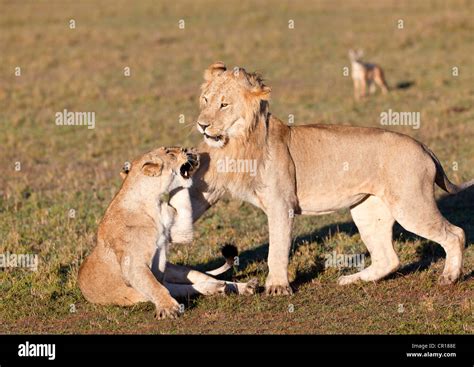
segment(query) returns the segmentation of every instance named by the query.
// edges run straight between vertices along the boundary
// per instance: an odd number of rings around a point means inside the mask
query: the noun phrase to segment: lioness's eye
[[[205,97],[203,97],[204,103],[207,103],[208,101],[209,100]]]
[[[226,107],[229,105],[226,103],[221,103],[220,107],[221,109]]]

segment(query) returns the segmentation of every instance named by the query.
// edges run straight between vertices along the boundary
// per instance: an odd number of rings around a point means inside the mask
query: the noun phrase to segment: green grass
[[[135,3],[116,1],[88,2],[0,2],[0,253],[38,253],[40,260],[38,272],[9,268],[0,270],[0,333],[468,333],[474,333],[474,222],[473,192],[445,199],[440,196],[440,208],[449,220],[465,229],[468,236],[463,282],[445,289],[435,284],[444,264],[444,253],[440,246],[397,230],[395,247],[405,268],[381,283],[337,287],[336,278],[355,269],[324,269],[324,255],[335,250],[339,253],[365,253],[365,248],[346,211],[327,216],[296,218],[290,273],[296,292],[292,297],[268,298],[262,295],[199,298],[185,301],[186,311],[178,321],[154,321],[151,303],[129,308],[95,306],[84,301],[75,280],[80,263],[94,245],[96,228],[120,181],[118,173],[124,162],[151,148],[163,145],[195,145],[201,140],[193,126],[198,113],[197,101],[203,70],[216,59],[262,72],[273,90],[271,111],[284,121],[292,114],[296,124],[318,122],[380,127],[379,114],[386,110],[421,112],[421,128],[390,127],[425,142],[438,155],[452,181],[460,182],[474,177],[474,39],[473,4],[468,1],[346,1],[338,5],[331,1],[303,2],[220,2],[211,0],[171,2],[142,1]],[[171,260],[205,270],[220,263],[219,247],[226,242],[236,243],[241,251],[241,264],[232,278],[245,280],[256,276],[263,285],[267,270],[266,259],[268,236],[265,216],[252,206],[228,199],[213,208],[196,224],[196,239],[191,246],[171,249]],[[410,89],[396,89],[386,97],[377,94],[361,103],[353,102],[351,78],[343,75],[343,67],[348,66],[347,49],[353,47],[364,47],[366,59],[383,65],[389,85],[412,82]],[[55,126],[54,114],[66,108],[71,111],[95,111],[97,128]],[[67,28],[71,17],[76,21],[76,30]],[[131,67],[131,77],[122,75],[125,66]],[[21,66],[21,78],[13,75],[16,66]],[[178,20],[185,19],[185,30],[178,29]],[[459,77],[452,77],[453,66],[459,67]],[[288,19],[295,21],[295,29],[288,29]],[[397,29],[397,20],[404,20],[404,29]],[[179,124],[180,113],[185,115],[186,124]],[[68,216],[70,208],[76,211],[75,219]],[[15,162],[21,162],[21,171],[15,171]]]

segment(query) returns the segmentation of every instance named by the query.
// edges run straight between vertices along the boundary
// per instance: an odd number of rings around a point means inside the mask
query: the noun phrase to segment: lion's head
[[[264,85],[262,77],[256,73],[248,73],[242,68],[236,67],[229,71],[222,62],[216,62],[203,72],[205,81],[201,86],[200,107],[201,111],[197,123],[197,130],[204,135],[204,140],[209,146],[221,148],[231,139],[244,136],[252,130],[257,120],[257,116],[262,113],[266,113],[270,96],[270,88]]]

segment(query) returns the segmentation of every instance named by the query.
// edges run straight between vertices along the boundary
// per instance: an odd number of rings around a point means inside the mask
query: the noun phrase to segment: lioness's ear
[[[204,78],[207,82],[211,80],[215,77],[220,75],[227,70],[227,69],[224,63],[220,61],[219,61],[212,64],[205,70],[204,74]]]
[[[144,163],[141,170],[144,174],[148,176],[155,177],[160,175],[163,167],[163,162],[161,161],[155,161],[153,162],[148,162]]]

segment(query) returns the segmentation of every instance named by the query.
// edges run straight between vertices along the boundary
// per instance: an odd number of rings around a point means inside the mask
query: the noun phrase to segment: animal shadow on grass
[[[474,237],[474,224],[471,219],[474,218],[474,186],[456,195],[447,195],[440,198],[437,203],[442,215],[451,223],[462,228],[465,232],[466,236],[466,242],[468,246]],[[403,266],[395,273],[389,276],[389,278],[395,278],[406,275],[429,268],[431,264],[445,258],[445,253],[443,249],[439,244],[426,240],[424,240],[417,250],[418,258],[415,262]],[[353,222],[343,222],[325,226],[313,232],[294,238],[293,241],[292,252],[294,252],[302,245],[309,242],[313,242],[319,239],[324,238],[333,233],[342,232],[350,236],[357,234],[357,228]],[[268,243],[264,243],[254,248],[244,251],[239,254],[239,268],[244,269],[256,262],[266,262],[268,251]],[[314,265],[309,269],[304,272],[298,273],[292,287],[296,289],[315,278],[320,272],[324,271],[324,259],[317,258]],[[393,240],[412,241],[421,238],[413,234],[404,230],[400,225],[395,224]],[[222,264],[222,260],[216,259],[204,264],[200,264],[196,267],[202,270],[206,270]],[[467,273],[463,276],[462,280],[466,280],[474,278],[474,270],[464,269]]]
[[[413,81],[401,81],[396,84],[395,89],[399,89],[403,90],[408,89],[414,85],[415,85],[415,82]]]
[[[320,240],[329,236],[334,233],[342,232],[351,236],[357,233],[357,229],[353,222],[347,222],[345,223],[338,223],[325,226],[313,232],[295,237],[292,242],[292,254],[296,252],[300,246]],[[251,249],[239,253],[239,269],[245,269],[253,263],[264,262],[266,263],[267,259],[269,243],[263,243]],[[320,272],[324,271],[324,259],[319,255],[315,260],[314,265],[302,272],[297,273],[296,278],[292,284],[292,288],[296,290],[302,285],[314,279]],[[222,265],[223,259],[217,259],[203,264],[199,264],[195,267],[201,272]],[[231,280],[230,271],[222,277],[227,280]],[[246,277],[255,275],[259,271],[255,269],[255,272],[246,274]],[[263,287],[260,287],[258,291],[263,291]],[[231,278],[237,282],[239,279]]]

